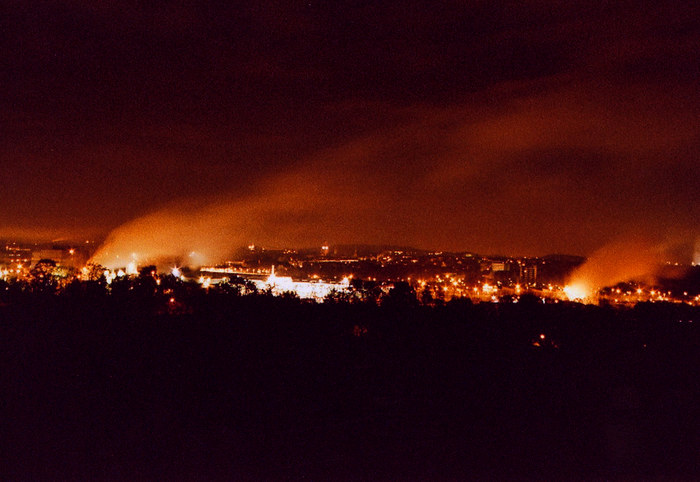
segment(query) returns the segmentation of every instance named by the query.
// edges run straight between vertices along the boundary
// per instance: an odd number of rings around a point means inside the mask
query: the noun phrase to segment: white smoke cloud
[[[535,254],[558,251],[581,255],[606,242],[612,232],[624,233],[634,228],[643,195],[667,192],[671,202],[659,194],[660,203],[648,201],[642,209],[646,231],[661,231],[671,222],[688,227],[697,208],[684,202],[690,191],[674,177],[660,178],[656,173],[659,153],[685,149],[696,139],[695,128],[677,129],[677,125],[687,126],[687,112],[673,112],[650,123],[643,109],[611,92],[600,92],[589,85],[563,85],[545,92],[478,110],[465,106],[442,108],[414,108],[409,120],[302,159],[291,168],[261,180],[242,195],[180,201],[155,210],[114,230],[93,259],[108,266],[123,265],[135,256],[140,264],[171,257],[204,264],[224,259],[234,248],[252,243],[273,246],[313,246],[323,242],[348,243],[405,244],[434,249]],[[621,264],[610,255],[610,267],[583,273],[592,285],[606,284],[606,268],[612,280],[646,270],[642,261],[629,259]],[[640,153],[652,153],[643,158],[648,165],[640,164]],[[663,209],[674,209],[670,217]]]

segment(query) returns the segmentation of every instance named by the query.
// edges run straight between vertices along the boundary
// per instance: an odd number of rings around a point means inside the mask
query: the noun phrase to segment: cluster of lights
[[[474,286],[466,285],[463,277],[456,277],[448,273],[441,275],[435,275],[434,280],[417,279],[415,285],[423,289],[430,289],[434,291],[444,293],[446,300],[455,297],[470,296],[484,297],[484,299],[498,302],[497,294],[504,289],[499,284],[492,284],[486,283]],[[521,287],[517,284],[517,294],[521,293]],[[411,283],[411,278],[407,278],[407,282]]]
[[[474,300],[498,302],[505,293],[515,303],[524,291],[534,294],[542,300],[592,302],[603,300],[616,303],[629,304],[642,301],[686,302],[695,305],[700,304],[700,295],[694,296],[686,292],[673,294],[669,291],[664,291],[638,286],[627,290],[617,287],[598,290],[588,287],[585,283],[575,282],[565,286],[552,285],[508,284],[495,283],[491,281],[477,284],[473,286],[466,284],[464,277],[453,273],[441,273],[427,279],[419,279],[412,282],[410,277],[406,280],[413,285],[437,294],[442,298],[448,300],[453,297],[471,296]],[[263,268],[242,270],[231,267],[212,267],[201,269],[206,273],[227,273],[239,275],[245,278],[249,275],[269,275],[265,281],[250,280],[260,289],[265,289],[275,294],[292,292],[303,298],[321,299],[333,290],[342,291],[349,289],[349,282],[346,278],[341,282],[332,283],[321,280],[318,274],[311,276],[311,281],[295,281],[287,277],[276,276],[273,270]],[[137,254],[133,252],[125,268],[104,271],[105,278],[110,285],[116,278],[138,275]],[[400,251],[393,251],[379,255],[376,259],[383,262],[418,261]],[[26,272],[22,264],[18,263],[15,268],[10,266],[0,271],[0,278],[17,277]],[[198,281],[204,288],[208,288],[214,283],[210,277],[201,276]],[[169,274],[180,279],[185,279],[180,267],[173,267]],[[84,267],[80,278],[87,279],[90,275],[90,268]],[[194,251],[188,254],[190,258],[201,257],[200,253]],[[329,250],[329,246],[325,243],[320,249],[326,254]],[[67,252],[72,256],[76,254],[76,250],[72,248]],[[258,249],[254,244],[248,247],[252,252]],[[431,256],[438,256],[443,253],[431,253]],[[161,280],[153,273],[159,285]],[[377,280],[368,276],[368,280]]]
[[[626,291],[618,287],[607,290],[600,290],[587,287],[585,283],[575,282],[565,286],[560,286],[549,284],[539,290],[528,285],[517,284],[510,286],[502,286],[485,283],[474,286],[465,286],[464,280],[448,274],[436,275],[432,280],[418,279],[414,285],[421,289],[430,289],[434,292],[444,293],[446,299],[468,295],[475,299],[485,301],[498,302],[500,297],[496,295],[508,294],[515,295],[511,301],[517,302],[520,296],[526,290],[538,296],[544,302],[549,299],[556,303],[567,300],[588,303],[594,303],[601,299],[607,299],[611,302],[628,304],[643,301],[649,301],[682,302],[697,305],[700,301],[700,295],[692,297],[686,290],[680,295],[673,296],[672,291],[660,291],[654,288],[647,291],[640,287]]]
[[[344,277],[340,283],[335,283],[325,282],[321,280],[308,282],[304,281],[294,281],[291,277],[277,276],[273,266],[269,276],[265,281],[255,280],[253,281],[258,289],[263,290],[269,290],[274,295],[278,296],[287,293],[293,293],[303,299],[314,299],[317,301],[323,301],[325,297],[334,292],[347,292],[350,288],[350,277]]]

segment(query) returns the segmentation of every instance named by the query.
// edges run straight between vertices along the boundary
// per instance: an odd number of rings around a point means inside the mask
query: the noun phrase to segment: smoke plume
[[[567,291],[575,294],[576,298],[593,297],[599,289],[611,286],[621,282],[634,281],[653,283],[657,273],[664,261],[668,244],[653,243],[649,241],[633,240],[617,240],[604,246],[592,254],[585,263],[573,272],[567,284]]]
[[[684,153],[698,142],[695,129],[677,127],[691,125],[689,113],[679,108],[652,120],[633,102],[586,84],[563,83],[545,92],[487,104],[434,107],[418,106],[400,111],[390,124],[300,157],[248,180],[243,191],[205,200],[195,191],[186,199],[161,207],[113,230],[93,260],[108,266],[123,266],[134,259],[140,264],[164,258],[181,258],[188,264],[216,262],[238,247],[252,243],[273,247],[355,243],[408,245],[429,249],[534,255],[561,252],[587,254],[610,239],[610,233],[627,234],[643,221],[643,232],[665,232],[675,227],[696,229],[695,173],[687,168]],[[630,250],[622,249],[619,256],[605,256],[606,248],[593,258],[602,257],[600,268],[588,267],[582,275],[592,286],[649,271],[646,259],[628,259]],[[680,153],[669,160],[667,152]],[[498,89],[491,93],[498,100]]]

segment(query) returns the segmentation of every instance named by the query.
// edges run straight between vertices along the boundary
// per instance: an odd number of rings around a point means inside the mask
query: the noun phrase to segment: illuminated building
[[[80,268],[87,262],[88,256],[85,250],[72,248],[67,249],[41,249],[33,251],[31,259],[32,266],[41,260],[50,260],[56,263],[56,265],[73,268]]]
[[[59,249],[41,249],[33,252],[31,264],[34,265],[41,260],[50,260],[54,262],[58,265],[61,264],[64,258],[64,252]]]
[[[4,250],[0,255],[0,266],[14,266],[19,265],[28,266],[30,259],[31,261],[32,255],[31,250],[27,248],[22,248],[14,244],[6,245]]]
[[[537,266],[535,265],[526,266],[522,265],[521,268],[521,272],[520,276],[522,284],[534,285],[537,281]]]
[[[506,270],[506,263],[504,262],[492,262],[491,265],[491,269],[493,272],[504,271]]]
[[[345,278],[339,283],[333,283],[321,281],[294,281],[291,277],[277,276],[273,266],[270,274],[266,280],[253,280],[253,282],[259,290],[270,290],[272,294],[277,296],[291,292],[303,299],[314,299],[317,301],[321,301],[333,291],[340,292],[344,292],[348,290],[350,286],[349,279]]]

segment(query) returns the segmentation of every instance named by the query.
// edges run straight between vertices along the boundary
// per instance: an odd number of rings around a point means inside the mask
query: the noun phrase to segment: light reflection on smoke
[[[566,285],[576,287],[576,298],[592,297],[601,288],[611,286],[621,282],[634,280],[636,281],[653,282],[655,273],[663,260],[663,247],[648,242],[636,240],[619,240],[604,246],[589,257],[589,259],[572,274]]]

